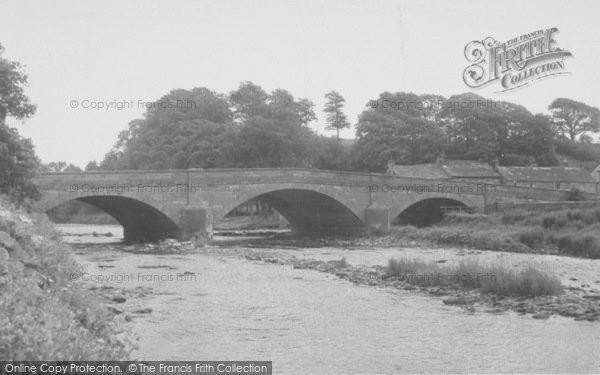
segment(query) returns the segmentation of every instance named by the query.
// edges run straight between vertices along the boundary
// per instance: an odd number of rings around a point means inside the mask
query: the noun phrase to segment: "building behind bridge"
[[[566,190],[577,189],[586,192],[594,193],[598,192],[598,182],[585,169],[576,167],[497,167],[506,184],[511,184],[515,186],[522,186],[534,188],[543,188],[561,190]]]
[[[501,184],[534,188],[541,188],[559,190],[570,190],[575,188],[581,191],[597,194],[599,182],[583,168],[562,166],[558,167],[495,167],[483,162],[468,160],[458,160],[446,159],[442,157],[434,163],[410,165],[399,165],[390,163],[386,174],[411,178],[434,179],[446,179],[452,181],[464,181],[480,183]]]

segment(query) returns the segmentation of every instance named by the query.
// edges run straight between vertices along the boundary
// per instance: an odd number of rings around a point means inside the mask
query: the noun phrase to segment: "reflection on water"
[[[237,258],[193,253],[154,256],[130,254],[95,245],[94,251],[78,257],[87,267],[87,271],[109,274],[127,273],[160,276],[166,281],[148,281],[136,278],[114,286],[128,288],[140,286],[153,288],[154,294],[126,302],[135,306],[153,308],[152,314],[134,319],[132,323],[140,338],[138,351],[134,353],[139,359],[188,360],[272,360],[275,373],[322,373],[326,374],[428,372],[600,372],[600,324],[555,317],[540,321],[510,313],[499,315],[472,313],[442,304],[439,299],[401,291],[358,286],[323,273],[249,261]],[[108,260],[114,268],[106,269],[99,267]],[[185,274],[191,277],[178,280],[177,275]]]

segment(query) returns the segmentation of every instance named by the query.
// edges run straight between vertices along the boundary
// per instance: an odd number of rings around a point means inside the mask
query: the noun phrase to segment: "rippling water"
[[[132,324],[139,337],[139,350],[134,353],[139,359],[190,360],[272,360],[275,373],[317,373],[324,374],[423,372],[600,372],[600,324],[555,317],[543,321],[511,314],[470,313],[459,308],[442,305],[441,299],[403,291],[358,286],[330,275],[309,270],[296,270],[286,266],[259,263],[236,258],[195,253],[156,256],[128,254],[95,244],[91,250],[79,255],[80,261],[87,265],[88,272],[111,274],[127,273],[176,277],[186,272],[196,273],[195,279],[188,273],[188,280],[153,282],[138,279],[112,285],[127,288],[142,286],[153,288],[154,294],[127,302],[131,306],[153,308],[152,314],[134,319]],[[99,268],[110,264],[114,268]]]

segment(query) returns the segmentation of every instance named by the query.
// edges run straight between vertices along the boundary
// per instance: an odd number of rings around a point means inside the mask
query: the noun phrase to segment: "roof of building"
[[[493,167],[486,163],[477,161],[467,160],[446,160],[442,163],[442,167],[448,176],[455,178],[457,177],[480,178],[500,178],[500,175],[495,171]]]
[[[592,183],[596,182],[588,172],[584,168],[570,167],[498,167],[499,171],[506,180],[513,181],[562,182],[588,182]]]
[[[418,164],[416,165],[393,165],[388,168],[387,174],[405,177],[429,179],[448,179],[449,177],[440,167],[433,164]]]
[[[568,155],[557,154],[558,166],[572,167],[576,167],[583,168],[588,171],[593,171],[597,165],[597,161],[582,161]]]

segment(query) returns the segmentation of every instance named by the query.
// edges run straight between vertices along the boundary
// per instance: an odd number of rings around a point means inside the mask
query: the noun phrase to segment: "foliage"
[[[82,172],[82,169],[70,163],[68,164],[64,161],[60,161],[58,162],[51,162],[47,164],[42,164],[40,168],[41,172]]]
[[[581,161],[600,161],[600,145],[573,141],[563,137],[559,137],[554,140],[555,147],[558,154],[569,156]]]
[[[244,125],[240,131],[235,143],[235,155],[236,167],[310,167],[315,153],[313,141],[315,137],[311,130],[300,125],[296,118],[284,114],[268,118],[257,116],[251,117]]]
[[[359,121],[357,125],[357,141],[355,151],[359,168],[371,171],[383,172],[386,165],[391,160],[401,164],[411,164],[429,162],[433,161],[437,157],[444,142],[444,132],[433,122],[420,117],[411,117],[402,113],[390,113],[377,109],[372,109],[362,113],[359,117]]]
[[[25,95],[24,90],[27,84],[28,77],[22,70],[20,62],[10,61],[2,57],[4,49],[0,43],[0,123],[7,117],[12,117],[18,119],[24,119],[29,117],[35,113],[36,106],[30,103],[29,98]]]
[[[600,160],[600,146],[589,142],[573,142],[561,135],[556,135],[557,118],[567,116],[568,105],[553,109],[553,117],[532,113],[519,104],[492,101],[472,93],[454,95],[448,98],[433,94],[418,95],[406,92],[380,93],[377,103],[361,113],[356,128],[356,141],[354,145],[337,145],[309,130],[308,125],[315,120],[314,103],[307,99],[297,99],[287,90],[277,89],[269,93],[253,82],[242,82],[238,88],[227,95],[219,94],[204,88],[174,90],[157,101],[168,106],[149,106],[143,118],[131,121],[128,129],[120,134],[115,145],[100,163],[90,162],[85,170],[108,169],[149,169],[259,167],[289,167],[294,166],[384,172],[389,161],[404,164],[430,163],[442,154],[453,159],[485,161],[493,165],[553,166],[558,164],[557,153],[573,156],[580,160]],[[324,109],[328,129],[340,130],[350,125],[343,111],[344,98],[333,90],[325,95],[328,100]],[[580,107],[588,111],[589,117],[579,117],[581,124],[595,116],[594,108]],[[557,99],[555,105],[565,102]]]
[[[339,131],[350,126],[346,116],[343,111],[345,100],[340,94],[335,91],[332,91],[324,95],[327,101],[323,110],[326,114],[327,129],[337,131],[337,139],[339,139]]]
[[[18,211],[4,200],[0,198],[0,360],[45,360],[50,359],[73,360],[124,360],[128,357],[131,346],[111,313],[99,302],[99,298],[78,282],[71,281],[70,275],[83,271],[75,261],[69,249],[60,242],[60,236],[53,228],[50,222],[40,215],[30,219],[23,211]]]
[[[35,185],[31,182],[31,178],[39,166],[39,161],[35,154],[33,146],[30,140],[22,137],[18,134],[17,130],[8,126],[4,121],[8,116],[22,120],[27,118],[34,114],[36,108],[25,94],[24,89],[27,84],[27,77],[22,71],[21,65],[17,62],[10,61],[2,57],[3,48],[0,44],[0,193],[5,194],[18,203],[25,203],[29,200],[39,198],[39,193]]]
[[[600,130],[600,110],[596,108],[581,102],[566,98],[558,98],[553,101],[549,107],[553,114],[553,125],[557,134],[568,135],[573,142],[578,135],[588,131],[597,132]]]
[[[18,133],[16,129],[8,127],[3,121],[0,121],[0,194],[4,194],[10,197],[14,201],[18,203],[25,203],[32,199],[37,199],[40,195],[38,190],[31,180],[39,166],[39,159],[35,156],[34,148],[30,140],[22,137]]]
[[[143,118],[130,122],[129,129],[121,133],[115,145],[100,164],[90,162],[85,170],[104,169],[171,169],[202,168],[312,166],[319,138],[306,126],[316,118],[313,110],[314,104],[306,99],[297,100],[286,90],[278,89],[269,94],[253,82],[244,82],[226,97],[204,88],[195,88],[191,90],[174,90],[157,101],[157,103],[170,103],[169,107],[149,107]]]
[[[446,105],[439,115],[448,136],[448,144],[446,152],[449,157],[458,159],[483,160],[493,164],[497,161],[502,165],[508,165],[514,159],[514,155],[530,156],[541,165],[556,165],[549,120],[546,116],[538,115],[534,116],[522,106],[507,102],[495,102],[471,93],[450,96]]]
[[[391,258],[388,263],[387,271],[388,275],[401,278],[408,283],[424,286],[458,286],[471,289],[477,289],[484,293],[493,293],[500,296],[518,296],[533,297],[547,295],[556,295],[561,294],[563,290],[560,281],[555,277],[549,276],[531,267],[516,272],[500,266],[490,265],[481,265],[476,262],[461,262],[457,265],[440,267],[435,263],[409,259],[395,259]]]
[[[452,159],[480,160],[503,165],[529,165],[535,163],[541,166],[557,165],[553,144],[553,136],[549,118],[542,115],[533,115],[523,107],[512,103],[492,101],[471,93],[452,96],[448,99],[435,95],[419,95],[403,92],[395,93],[383,92],[379,97],[376,105],[366,110],[360,115],[356,130],[357,141],[356,150],[359,168],[376,171],[383,171],[388,161],[392,160],[399,164],[413,164],[430,162],[443,153]]]
[[[569,201],[581,201],[585,200],[585,196],[581,190],[575,187],[574,187],[567,192],[566,196],[566,200]]]
[[[99,169],[159,169],[200,167],[205,168],[227,165],[229,161],[222,158],[228,154],[222,150],[232,145],[232,137],[235,131],[232,122],[233,115],[225,98],[205,88],[195,88],[191,90],[175,89],[155,102],[164,105],[149,106],[143,118],[131,121],[128,130],[121,132],[115,145],[100,164]]]
[[[315,165],[316,168],[328,170],[336,170],[349,171],[353,170],[353,155],[352,153],[353,149],[352,145],[336,139],[332,138],[321,137],[319,147],[318,145],[319,153]]]

